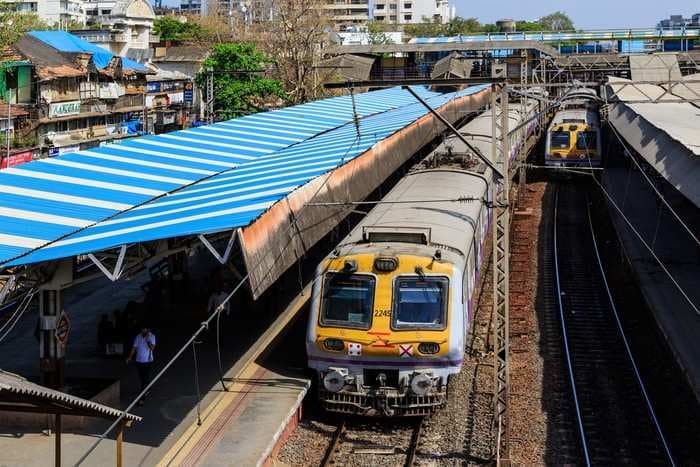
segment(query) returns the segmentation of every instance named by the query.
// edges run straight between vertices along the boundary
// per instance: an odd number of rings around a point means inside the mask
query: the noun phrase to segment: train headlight
[[[375,259],[374,264],[375,270],[383,272],[390,272],[396,270],[398,266],[398,258],[393,256],[380,256]]]
[[[425,343],[420,343],[418,346],[418,351],[423,354],[430,355],[436,354],[438,353],[440,349],[440,345],[436,343],[428,342],[423,342]]]
[[[423,373],[419,373],[414,375],[411,381],[411,389],[413,393],[419,396],[424,396],[429,393],[433,386],[433,382],[431,378],[427,374]]]
[[[333,338],[329,338],[324,340],[323,345],[325,349],[332,351],[337,351],[335,352],[342,351],[344,348],[344,343],[342,340]]]
[[[326,390],[330,392],[338,392],[344,387],[346,382],[347,370],[343,371],[342,369],[332,369],[323,377],[323,384]]]

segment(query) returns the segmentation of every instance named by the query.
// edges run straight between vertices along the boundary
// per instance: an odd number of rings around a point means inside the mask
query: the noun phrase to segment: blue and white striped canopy
[[[406,91],[393,88],[357,95],[356,106],[360,121],[360,139],[356,133],[350,96],[337,97],[275,111],[252,115],[208,126],[155,136],[142,137],[98,148],[34,162],[0,172],[0,268],[73,256],[139,242],[226,230],[247,225],[274,203],[308,181],[341,165],[426,114],[427,110]],[[482,85],[456,93],[440,94],[421,89],[420,94],[437,108],[458,95],[467,95],[482,90]]]

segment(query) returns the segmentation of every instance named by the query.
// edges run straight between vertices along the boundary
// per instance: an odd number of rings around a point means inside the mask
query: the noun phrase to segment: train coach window
[[[400,277],[395,281],[394,292],[394,308],[392,316],[392,326],[397,329],[443,329],[446,324],[447,294],[448,288],[448,279],[444,277],[428,277],[424,278],[412,277]]]
[[[576,146],[580,150],[584,150],[588,149],[595,150],[596,148],[596,133],[592,131],[578,132]]]
[[[372,315],[375,285],[375,278],[369,275],[329,273],[325,275],[320,321],[322,325],[342,327],[350,327],[364,329],[369,329]]]
[[[551,138],[550,140],[551,148],[556,149],[568,149],[570,146],[570,136],[569,132],[556,131],[551,133]]]

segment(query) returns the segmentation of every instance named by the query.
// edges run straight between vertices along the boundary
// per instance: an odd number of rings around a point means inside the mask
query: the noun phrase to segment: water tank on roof
[[[497,26],[500,32],[514,32],[516,29],[516,22],[512,19],[501,19],[496,22],[496,26]]]

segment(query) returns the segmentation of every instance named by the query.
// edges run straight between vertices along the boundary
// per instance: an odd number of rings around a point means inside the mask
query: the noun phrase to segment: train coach
[[[573,90],[567,93],[562,100],[562,105],[560,110],[556,112],[549,126],[546,137],[545,160],[545,165],[552,167],[600,167],[602,163],[602,143],[597,93],[593,90],[584,88]]]
[[[484,242],[490,226],[489,196],[493,173],[482,163],[477,163],[458,139],[450,137],[421,163],[411,170],[319,265],[314,283],[306,343],[309,366],[316,376],[319,400],[326,411],[371,416],[405,416],[430,414],[446,404],[451,378],[461,370],[465,346],[473,314],[473,301],[481,270]],[[487,111],[459,129],[487,157],[491,150],[491,114]],[[533,112],[535,104],[528,102],[526,116],[513,107],[509,115],[512,129]],[[518,151],[523,132],[532,133],[535,126],[528,125],[512,135],[511,157]]]

